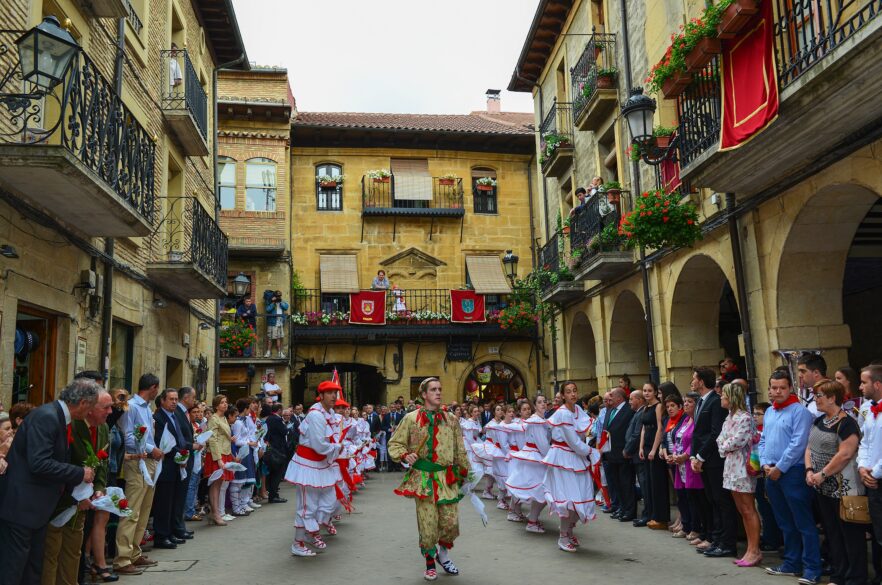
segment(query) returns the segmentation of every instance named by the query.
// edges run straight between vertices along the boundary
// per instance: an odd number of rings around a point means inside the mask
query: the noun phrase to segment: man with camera
[[[280,290],[273,291],[267,291],[264,296],[266,302],[267,326],[267,350],[264,357],[268,358],[271,357],[271,352],[274,341],[280,359],[286,357],[283,347],[284,337],[284,328],[286,316],[286,312],[289,308],[289,304],[282,300],[282,294]]]

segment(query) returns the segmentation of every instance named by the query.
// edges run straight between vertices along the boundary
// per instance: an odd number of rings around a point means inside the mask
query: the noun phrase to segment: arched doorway
[[[631,377],[633,386],[640,387],[644,381],[649,379],[649,366],[647,344],[645,315],[642,304],[636,295],[630,291],[624,291],[618,296],[614,307],[610,326],[609,345],[609,362],[607,374],[609,381],[614,384],[619,377],[626,374]]]
[[[470,371],[465,381],[462,394],[464,400],[482,403],[486,401],[505,402],[512,402],[526,394],[526,388],[523,377],[516,367],[503,361],[487,361],[478,365]]]
[[[811,197],[800,210],[786,237],[779,261],[777,285],[777,331],[778,347],[773,349],[821,349],[831,371],[847,362],[858,369],[880,356],[882,343],[877,333],[882,322],[878,308],[882,302],[882,217],[879,196],[865,187],[854,185],[835,185],[823,189]]]
[[[315,398],[315,391],[321,381],[330,380],[336,366],[343,390],[343,398],[353,405],[361,407],[367,404],[377,405],[385,402],[386,389],[384,378],[374,366],[359,364],[317,364],[309,361],[297,374],[292,381],[292,393],[294,404],[302,403],[307,410],[313,403]]]
[[[590,323],[585,313],[579,311],[574,317],[569,339],[568,377],[577,383],[580,389],[588,391],[597,390],[596,359],[596,347],[594,334]]]
[[[692,257],[685,263],[677,279],[672,299],[670,325],[671,353],[669,376],[682,392],[689,388],[693,366],[707,366],[715,369],[722,358],[727,356],[732,358],[744,373],[744,365],[739,346],[741,323],[734,292],[726,276],[716,261],[703,253]]]

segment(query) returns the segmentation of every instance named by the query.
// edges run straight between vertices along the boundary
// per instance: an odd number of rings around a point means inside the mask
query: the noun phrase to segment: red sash
[[[326,460],[326,457],[318,453],[310,447],[303,445],[298,445],[296,449],[296,454],[304,459],[311,461],[318,462],[322,462]]]
[[[537,450],[538,450],[538,446],[535,443],[527,442],[525,443],[525,447],[530,448]]]

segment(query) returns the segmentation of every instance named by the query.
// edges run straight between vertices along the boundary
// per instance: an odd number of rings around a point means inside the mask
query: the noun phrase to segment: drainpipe
[[[535,244],[535,226],[534,203],[532,184],[532,166],[535,160],[535,152],[529,160],[527,168],[528,182],[529,217],[530,223],[530,246],[532,266],[535,268],[537,264],[537,252]],[[537,353],[536,375],[537,379],[537,387],[541,388],[541,362],[539,350],[539,337],[537,329],[533,339],[533,344]]]
[[[114,270],[112,261],[104,261],[104,282],[101,333],[99,370],[102,374],[106,384],[109,380],[109,368],[112,328],[113,300],[113,282]],[[123,76],[126,19],[123,17],[118,19],[117,36],[117,43],[114,67],[114,84],[116,95],[121,99]],[[113,259],[115,250],[115,239],[107,236],[104,243],[104,251],[107,258]]]
[[[242,63],[247,56],[243,52],[237,59],[216,66],[212,72],[212,109],[213,113],[212,126],[212,171],[211,175],[215,184],[215,193],[214,220],[219,224],[220,197],[218,183],[216,174],[218,158],[217,148],[218,144],[218,102],[217,95],[218,71]],[[214,373],[215,394],[219,393],[220,354],[218,317],[221,310],[220,299],[215,299],[215,322]]]
[[[740,319],[745,350],[745,361],[746,369],[745,376],[748,382],[751,404],[756,404],[757,396],[757,389],[756,374],[750,315],[743,258],[739,233],[737,216],[735,212],[737,203],[735,193],[726,193],[726,207],[729,214],[728,225],[733,258]]]
[[[660,372],[656,362],[654,338],[653,316],[649,283],[649,276],[644,247],[640,247],[640,265],[645,311],[645,321],[650,379],[656,384],[660,384]],[[620,0],[620,5],[622,17],[622,39],[625,79],[626,87],[630,88],[632,84],[632,74],[630,56],[628,15],[627,10],[627,0]],[[638,194],[642,191],[640,176],[639,161],[632,161],[631,168],[633,193]]]

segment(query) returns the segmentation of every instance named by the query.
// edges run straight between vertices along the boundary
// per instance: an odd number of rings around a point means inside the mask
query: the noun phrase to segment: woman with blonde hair
[[[756,431],[754,427],[752,415],[747,409],[746,390],[740,383],[728,383],[723,386],[721,398],[721,406],[729,411],[717,440],[720,456],[724,458],[723,481],[723,488],[730,491],[744,524],[748,547],[743,557],[732,562],[741,567],[757,566],[763,558],[759,548],[760,534],[760,522],[755,503],[756,477],[749,475],[747,470]]]
[[[226,395],[218,394],[213,400],[212,405],[214,412],[209,420],[207,430],[213,432],[205,447],[206,454],[202,473],[208,478],[209,490],[209,498],[212,514],[209,518],[209,522],[221,526],[228,525],[224,518],[226,493],[228,486],[235,476],[234,472],[224,468],[225,464],[233,461],[231,446],[232,440],[231,428],[228,419],[229,406]]]

